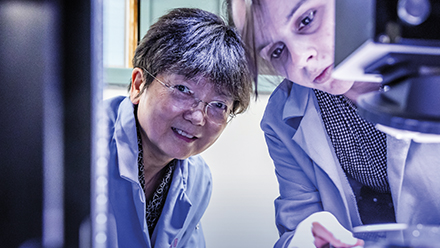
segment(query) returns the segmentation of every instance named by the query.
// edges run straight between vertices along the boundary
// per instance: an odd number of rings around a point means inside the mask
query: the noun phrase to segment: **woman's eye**
[[[317,11],[311,11],[304,17],[303,17],[299,23],[298,28],[299,31],[311,24],[313,22],[316,12]]]
[[[212,106],[216,108],[216,109],[223,110],[227,110],[227,105],[225,103],[219,102],[212,102],[211,105]]]
[[[282,54],[285,48],[285,45],[283,44],[278,46],[271,52],[271,59],[276,59],[280,57],[281,57]]]
[[[193,93],[187,86],[183,85],[175,85],[173,88],[182,93],[190,95]]]

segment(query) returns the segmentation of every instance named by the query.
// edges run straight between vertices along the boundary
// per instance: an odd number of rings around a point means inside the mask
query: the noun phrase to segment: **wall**
[[[278,188],[271,159],[268,154],[263,135],[259,125],[269,95],[260,95],[258,102],[252,102],[250,109],[245,113],[236,117],[228,126],[218,141],[202,154],[209,165],[213,175],[214,186],[212,199],[203,221],[208,248],[235,247],[272,247],[278,236],[274,222],[274,209],[273,202],[278,193]]]

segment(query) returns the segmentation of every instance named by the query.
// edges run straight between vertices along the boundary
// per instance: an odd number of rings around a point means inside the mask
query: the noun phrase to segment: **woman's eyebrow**
[[[294,7],[291,11],[286,17],[286,21],[287,23],[290,19],[301,6],[303,3],[304,5],[304,2],[308,1],[306,0],[300,0]]]
[[[286,23],[289,22],[290,19],[295,13],[307,0],[300,0],[300,1],[296,3],[296,4],[289,13],[286,17]],[[263,49],[268,45],[271,43],[269,41],[265,41],[265,42],[258,46],[256,50],[257,50],[258,53],[260,53],[262,49]]]
[[[257,53],[260,54],[263,49],[268,45],[270,44],[270,42],[266,42],[262,44],[257,47]]]

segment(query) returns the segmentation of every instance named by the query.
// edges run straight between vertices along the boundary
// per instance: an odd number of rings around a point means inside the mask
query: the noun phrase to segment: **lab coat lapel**
[[[121,102],[121,107],[119,108],[118,117],[115,126],[115,140],[118,151],[118,168],[121,177],[131,182],[134,188],[132,192],[134,199],[141,199],[144,204],[135,204],[134,207],[138,216],[139,224],[142,227],[145,234],[146,243],[150,244],[150,238],[148,234],[148,229],[145,218],[145,197],[144,192],[138,183],[138,164],[137,160],[138,156],[138,152],[137,133],[132,130],[136,130],[136,121],[133,114],[133,103],[127,98]]]
[[[334,161],[338,161],[332,149],[331,143],[328,139],[328,136],[321,119],[320,115],[315,107],[307,107],[317,105],[313,90],[303,87],[294,85],[291,92],[294,96],[289,97],[284,107],[284,120],[286,121],[293,118],[301,118],[301,125],[298,126],[292,140],[297,143],[320,168],[324,170],[333,181],[341,192],[342,186],[340,184],[339,173],[335,168],[341,167]]]
[[[295,97],[289,97],[284,108],[284,118],[287,123],[289,118],[301,117],[301,124],[297,126],[297,130],[292,138],[316,164],[320,168],[324,171],[338,190],[342,198],[343,203],[346,207],[347,212],[343,215],[352,217],[346,220],[346,225],[351,227],[353,220],[356,225],[360,224],[360,219],[358,215],[350,215],[350,213],[357,213],[354,195],[336,156],[317,108],[318,104],[313,90],[300,86],[293,85],[294,88],[291,92]],[[317,178],[318,187],[322,186],[326,186],[324,178]],[[301,106],[293,108],[290,106]],[[350,203],[346,202],[349,198]]]
[[[178,247],[184,233],[186,221],[187,217],[192,206],[191,202],[186,193],[186,186],[188,173],[187,168],[183,165],[187,162],[179,160],[176,164],[176,167],[173,173],[173,178],[163,210],[152,237],[152,242],[156,244],[156,248],[164,244],[170,244],[170,247]],[[156,231],[160,229],[160,232]]]
[[[397,139],[387,134],[387,167],[388,179],[393,199],[393,202],[396,213],[396,219],[399,223],[400,215],[400,209],[399,211],[400,204],[399,204],[401,196],[403,181],[403,177],[405,170],[406,159],[409,149],[410,141],[406,140]]]
[[[395,207],[396,217],[397,222],[401,222],[415,225],[421,223],[428,225],[436,225],[440,222],[440,218],[438,213],[440,208],[440,201],[438,197],[438,193],[440,189],[440,183],[437,184],[440,173],[436,168],[440,163],[440,157],[437,155],[440,150],[440,144],[434,143],[419,143],[408,140],[400,140],[388,135],[388,177]]]

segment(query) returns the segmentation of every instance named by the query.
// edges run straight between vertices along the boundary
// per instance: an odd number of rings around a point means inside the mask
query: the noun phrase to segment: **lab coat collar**
[[[301,119],[305,112],[307,106],[307,102],[308,96],[310,89],[293,83],[287,79],[283,79],[285,80],[280,84],[279,89],[288,92],[291,96],[287,98],[283,110],[283,120],[287,122],[291,121],[293,119],[297,119],[296,123],[294,127],[296,129],[298,126]]]
[[[138,156],[137,133],[132,131],[136,129],[136,121],[134,115],[134,108],[132,103],[128,97],[121,102],[121,105],[118,111],[117,119],[115,125],[115,140],[118,150],[118,160],[119,170],[120,176],[130,181],[134,182],[138,182],[138,173],[137,160]]]

